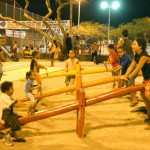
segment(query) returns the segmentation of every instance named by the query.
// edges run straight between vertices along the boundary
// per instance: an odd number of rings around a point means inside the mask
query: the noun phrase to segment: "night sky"
[[[120,24],[131,22],[133,19],[146,17],[150,17],[150,0],[118,0],[120,3],[120,8],[116,10],[112,10],[111,8],[111,26],[117,27]],[[81,22],[84,21],[89,21],[98,22],[102,24],[107,24],[108,20],[108,9],[102,10],[100,7],[100,2],[104,1],[102,0],[90,0],[92,1],[87,4],[85,3],[81,3]],[[34,13],[41,14],[39,15],[44,15],[48,12],[47,11],[45,4],[45,0],[29,0],[30,3],[29,8],[28,10]],[[78,4],[74,4],[73,9],[73,22],[76,26],[77,23],[78,13]],[[69,7],[65,7],[62,12],[62,19],[64,19],[68,20],[69,18]],[[53,10],[53,14],[52,14],[51,18],[54,19],[56,18],[56,14],[55,12],[56,8],[55,4],[55,0],[50,0],[51,2],[51,6]],[[17,1],[23,8],[25,5],[25,4],[24,0],[17,0]],[[105,0],[108,1],[113,1],[111,0]]]

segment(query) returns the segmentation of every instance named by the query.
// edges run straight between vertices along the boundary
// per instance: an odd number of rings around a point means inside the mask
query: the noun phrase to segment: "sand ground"
[[[150,126],[142,121],[147,115],[141,112],[130,112],[134,109],[140,106],[144,106],[144,105],[138,91],[137,94],[138,98],[140,102],[138,105],[133,108],[130,107],[130,97],[129,95],[118,97],[99,103],[86,107],[85,118],[85,138],[81,139],[76,134],[76,111],[74,111],[38,121],[24,125],[20,134],[20,135],[26,139],[26,143],[15,143],[13,147],[6,146],[0,139],[0,150],[28,150],[26,149],[35,150],[100,150],[149,150],[150,144]],[[24,91],[25,81],[23,82],[17,79],[23,78],[29,66],[29,60],[22,60],[19,62],[6,62],[4,65],[4,75],[2,81],[7,80],[13,81],[15,90],[14,97],[17,98],[24,96]],[[38,105],[38,110],[43,110],[53,108],[53,107],[62,105],[69,104],[76,101],[75,96],[71,95],[66,95],[65,93],[57,95],[44,98],[42,100]],[[56,78],[49,78],[43,80],[43,91],[66,86],[64,85],[65,77],[58,77]],[[90,96],[106,92],[112,90],[112,83],[102,85],[85,88],[86,96]],[[112,75],[107,72],[103,73],[99,73],[95,74],[83,75],[83,81],[91,81],[97,79],[109,77]],[[49,67],[48,71],[59,71],[64,69],[65,63],[63,62],[56,62],[54,68]],[[81,65],[85,68],[92,68],[103,67],[103,64],[96,65],[91,62],[81,62]],[[16,112],[22,115],[26,115],[27,108],[15,108]],[[138,77],[135,83],[142,83],[142,78]],[[50,63],[44,60],[42,63],[48,66]],[[43,73],[45,73],[43,69]]]

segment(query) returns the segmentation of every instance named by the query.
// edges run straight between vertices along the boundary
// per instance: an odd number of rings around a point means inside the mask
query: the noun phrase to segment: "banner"
[[[26,35],[25,31],[18,31],[14,30],[14,37],[19,38],[25,38]],[[6,30],[6,36],[11,37],[13,37],[13,30]]]
[[[0,21],[0,29],[18,29],[16,30],[23,29],[21,30],[30,29],[26,27],[15,23],[11,21]],[[31,21],[18,21],[18,22],[26,24],[32,27],[33,28],[39,28],[45,30],[46,30],[46,28],[45,24],[42,23],[42,21],[36,21],[38,22],[37,24]],[[56,21],[50,20],[52,21],[47,21],[47,22],[51,27],[53,30],[60,29],[58,26],[58,25],[57,21]],[[68,29],[70,28],[70,20],[62,20],[61,23],[66,31]]]

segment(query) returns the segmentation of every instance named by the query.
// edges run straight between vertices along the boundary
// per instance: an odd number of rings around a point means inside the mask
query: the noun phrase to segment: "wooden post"
[[[79,106],[77,113],[77,119],[76,134],[81,138],[85,137],[84,136],[84,123],[85,109],[85,91],[83,89],[79,89],[81,90],[78,90],[78,94]]]

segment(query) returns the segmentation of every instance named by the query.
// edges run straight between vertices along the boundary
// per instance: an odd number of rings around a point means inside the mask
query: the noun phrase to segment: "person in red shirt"
[[[115,70],[116,66],[117,67],[119,63],[119,58],[117,54],[114,50],[114,45],[113,44],[109,44],[108,47],[109,55],[107,61],[102,62],[105,64],[103,65],[111,64],[112,65],[112,69]],[[116,72],[112,72],[112,76],[116,76],[120,74],[119,73],[118,71]],[[114,88],[116,84],[115,83],[114,81],[113,88]]]

